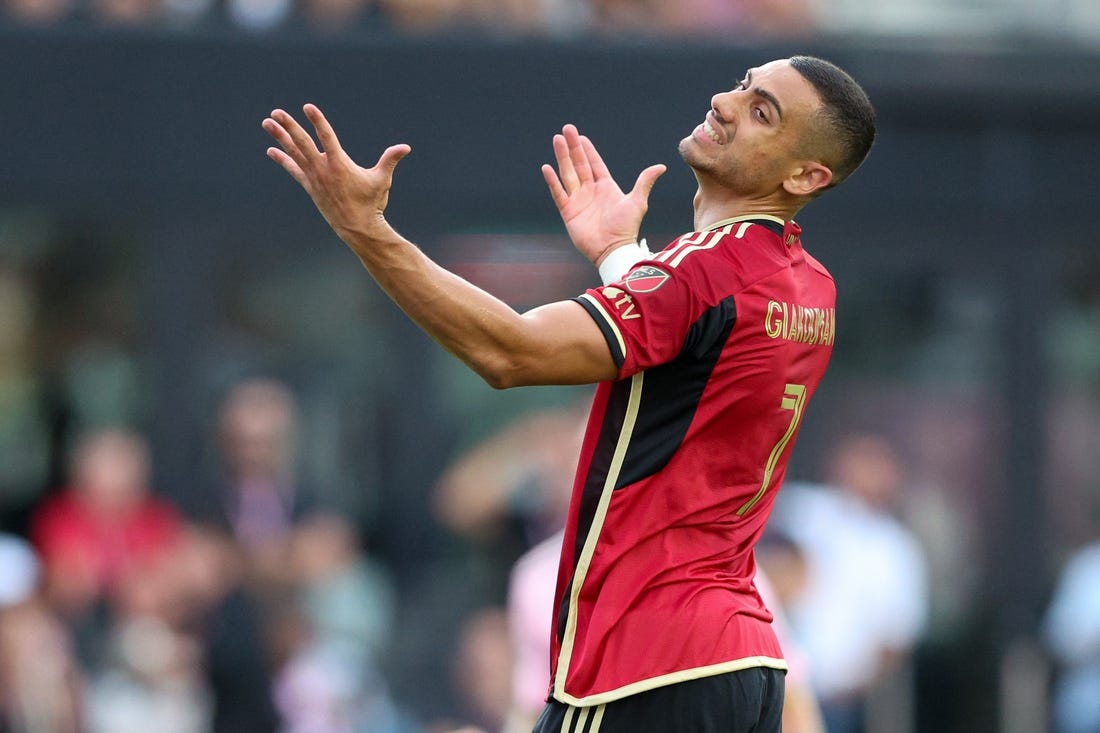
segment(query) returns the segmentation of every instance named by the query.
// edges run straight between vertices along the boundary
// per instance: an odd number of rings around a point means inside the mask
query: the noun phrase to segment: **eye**
[[[737,83],[737,84],[734,88],[735,91],[741,91],[746,89],[746,83],[745,81],[741,81]]]
[[[762,122],[768,123],[769,121],[766,113],[762,107],[758,106],[754,106],[752,110],[755,117]]]

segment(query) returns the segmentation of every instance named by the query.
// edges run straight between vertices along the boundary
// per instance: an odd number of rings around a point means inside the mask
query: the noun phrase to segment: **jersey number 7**
[[[786,431],[772,449],[764,468],[763,480],[761,486],[755,495],[737,510],[736,515],[742,516],[752,509],[765,494],[770,485],[775,468],[783,452],[794,435],[802,417],[806,399],[806,386],[801,384],[787,384],[780,405],[782,409],[794,411]]]

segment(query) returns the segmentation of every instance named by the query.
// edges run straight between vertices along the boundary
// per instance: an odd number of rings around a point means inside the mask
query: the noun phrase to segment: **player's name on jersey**
[[[765,331],[769,337],[813,345],[832,345],[835,337],[835,309],[831,307],[812,307],[772,300],[768,303],[765,321]]]

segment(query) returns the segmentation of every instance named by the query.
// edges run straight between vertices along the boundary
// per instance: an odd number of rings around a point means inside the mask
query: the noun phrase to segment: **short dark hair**
[[[824,122],[832,142],[837,146],[838,159],[834,163],[832,186],[845,179],[861,165],[871,148],[876,137],[876,113],[865,91],[847,72],[829,61],[814,57],[801,55],[789,58],[790,65],[804,77],[816,90],[822,102]]]

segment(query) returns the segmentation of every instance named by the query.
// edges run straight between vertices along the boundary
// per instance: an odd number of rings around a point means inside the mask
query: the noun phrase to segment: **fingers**
[[[566,193],[572,194],[585,184],[604,178],[610,178],[610,173],[602,158],[588,138],[581,135],[575,125],[567,124],[562,129],[562,133],[554,136],[553,143],[560,178],[555,178]],[[547,178],[548,186],[551,180]]]
[[[276,110],[271,113],[271,116],[263,120],[262,127],[280,146],[285,156],[294,162],[299,170],[308,164],[307,160],[281,122],[275,118],[280,116],[281,110]],[[282,160],[278,158],[272,158],[281,164]]]
[[[265,128],[279,142],[281,147],[294,159],[303,170],[316,166],[321,158],[321,154],[313,140],[303,127],[288,113],[281,109],[275,109],[268,119],[273,121],[280,130],[273,131],[265,123]]]
[[[274,147],[269,147],[266,152],[268,156],[282,167],[301,185],[308,190],[308,179],[298,164],[288,155],[284,151]]]
[[[275,110],[262,122],[262,127],[278,144],[281,149],[272,147],[267,150],[267,156],[280,165],[305,188],[311,177],[315,178],[324,170],[353,170],[358,167],[344,152],[333,128],[319,108],[312,104],[305,104],[302,110],[313,125],[323,150],[319,150],[312,137],[290,114],[280,109]],[[392,145],[384,151],[375,167],[390,177],[398,162],[412,151],[407,144]]]
[[[560,176],[560,181],[566,192],[571,193],[579,188],[580,183],[575,170],[566,140],[564,135],[558,134],[553,137],[553,146]]]
[[[635,185],[630,194],[633,197],[639,197],[643,200],[647,200],[650,193],[658,178],[666,172],[667,168],[664,164],[657,164],[647,168],[640,173]]]
[[[563,133],[567,146],[570,159],[580,185],[593,180],[593,172],[583,145],[580,134],[575,126],[567,123],[563,128]]]
[[[553,167],[548,164],[544,164],[541,169],[544,178],[549,188],[553,201],[559,210],[563,209],[568,201],[568,195]]]
[[[594,145],[587,136],[581,135],[580,140],[585,154],[595,179],[607,178],[611,178],[610,172],[602,158],[597,151]]]
[[[318,107],[312,104],[308,103],[303,106],[303,111],[314,127],[324,152],[331,154],[337,154],[343,152],[338,139],[331,125]]]
[[[411,152],[411,146],[404,144],[398,144],[389,147],[384,151],[375,167],[384,171],[391,176],[398,163]]]

